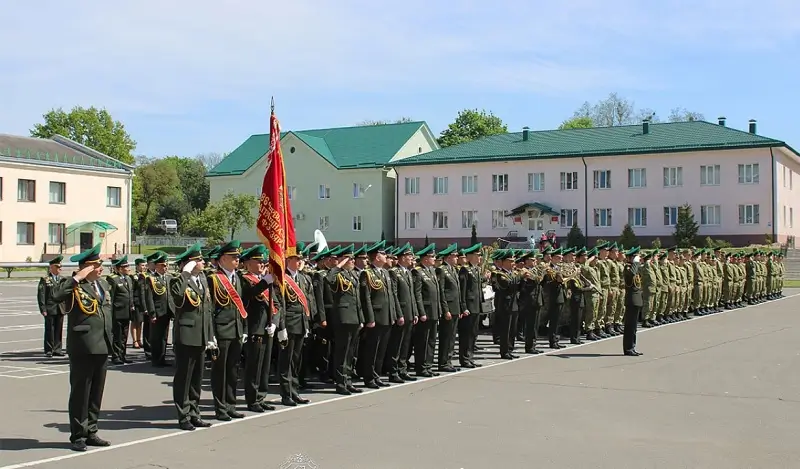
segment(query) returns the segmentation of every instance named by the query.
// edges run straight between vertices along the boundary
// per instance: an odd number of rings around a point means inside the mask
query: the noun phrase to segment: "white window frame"
[[[560,172],[560,191],[567,191],[578,190],[579,186],[578,179],[578,171],[574,171],[570,172]]]
[[[701,165],[700,170],[700,186],[719,186],[721,183],[721,165]]]
[[[107,192],[106,197],[107,203],[107,207],[121,208],[122,204],[121,202],[122,194],[122,188],[114,186],[107,186]]]
[[[63,223],[49,223],[48,228],[48,240],[50,245],[61,245],[65,243],[66,225]]]
[[[676,226],[679,211],[681,207],[677,206],[664,206],[664,226]]]
[[[434,230],[445,230],[449,229],[449,217],[447,211],[433,211],[432,224]]]
[[[36,181],[28,179],[18,179],[17,202],[25,202],[36,203]]]
[[[331,187],[326,184],[320,184],[318,187],[318,199],[321,200],[329,200],[331,197]]]
[[[646,168],[628,168],[628,188],[646,188]]]
[[[528,192],[541,192],[545,190],[545,172],[536,172],[534,173],[528,173]]]
[[[683,187],[682,170],[682,166],[676,167],[663,167],[663,187],[666,188]]]
[[[17,222],[16,235],[17,245],[35,245],[35,223],[31,222]],[[25,239],[21,241],[22,237],[21,229],[25,230],[23,235]]]
[[[793,228],[793,207],[789,207],[789,221],[788,226],[789,228]]]
[[[599,189],[604,190],[611,189],[611,170],[603,169],[605,170],[593,170],[593,189]]]
[[[700,226],[721,226],[722,222],[721,220],[722,214],[721,205],[702,205],[700,208]]]
[[[492,192],[509,192],[509,174],[492,174]]]
[[[505,210],[499,209],[501,210],[492,210],[492,229],[504,229],[508,227],[507,222],[508,222]]]
[[[404,181],[405,195],[420,195],[420,177],[405,177]]]
[[[57,181],[50,181],[49,186],[49,203],[52,204],[62,204],[62,205],[66,203],[66,183]]]
[[[433,195],[447,195],[449,187],[449,179],[447,176],[441,177],[443,176],[433,176]]]
[[[759,184],[760,176],[759,163],[752,163],[748,164],[738,164],[738,184],[751,185]]]
[[[352,231],[357,232],[363,231],[362,230],[363,225],[362,222],[362,216],[360,215],[354,215],[352,218]]]
[[[466,175],[462,177],[462,194],[474,194],[478,192],[478,175]]]
[[[647,207],[632,207],[628,209],[628,223],[631,227],[635,227],[639,228],[647,226]]]
[[[594,226],[598,228],[609,228],[613,226],[612,208],[594,208],[593,211],[593,218]]]
[[[365,197],[365,195],[366,189],[364,185],[359,183],[353,183],[353,198],[356,199],[360,199]]]
[[[738,206],[739,222],[740,225],[760,225],[760,204],[741,204]]]
[[[418,230],[420,223],[420,212],[405,212],[405,230]]]
[[[572,228],[573,225],[578,222],[578,209],[561,209],[559,219],[561,229],[562,228]]]
[[[287,196],[289,200],[296,200],[297,196],[297,186],[293,186],[289,185],[291,186],[287,186]],[[261,189],[260,189],[258,194],[261,195],[262,191]]]
[[[471,230],[473,225],[477,226],[478,220],[478,210],[467,210],[462,212],[462,229],[467,229]]]
[[[323,215],[318,218],[318,229],[323,232],[328,230],[330,227],[330,219],[328,215]]]

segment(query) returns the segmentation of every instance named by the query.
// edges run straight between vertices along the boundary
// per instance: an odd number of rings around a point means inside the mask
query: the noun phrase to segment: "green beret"
[[[49,261],[49,265],[59,265],[61,264],[63,260],[63,256],[59,255],[58,255]]]
[[[436,257],[436,247],[435,243],[432,243],[427,246],[423,248],[416,252],[417,257],[432,256]]]
[[[241,253],[241,242],[238,240],[232,240],[225,244],[220,247],[217,253],[218,258],[224,255],[232,255],[238,257]]]
[[[198,261],[203,260],[201,244],[197,243],[192,246],[188,247],[184,252],[175,257],[175,262],[178,263],[193,261]]]
[[[241,261],[254,260],[268,260],[269,256],[269,253],[266,247],[262,244],[258,244],[246,250],[241,254],[240,259]]]
[[[407,243],[402,246],[398,247],[395,251],[395,255],[399,256],[406,255],[414,255],[414,251],[413,248],[410,243]]]
[[[143,264],[144,264],[147,262],[145,258],[140,258],[142,257],[135,259],[135,265],[137,266]]]
[[[340,246],[336,249],[338,250],[336,254],[338,256],[355,256],[355,248],[354,244],[349,244],[351,245],[344,246]]]
[[[475,254],[480,253],[481,249],[482,249],[483,245],[482,243],[478,243],[463,249],[461,251],[462,254]]]
[[[355,249],[354,253],[353,253],[355,257],[362,257],[367,255],[367,249],[370,245],[365,244],[360,247],[361,248]]]
[[[100,257],[101,247],[101,243],[98,243],[93,247],[78,254],[72,256],[70,259],[72,262],[76,262],[80,265],[85,264],[101,264],[102,262]]]
[[[385,241],[381,240],[371,245],[366,245],[362,247],[363,251],[363,254],[375,254],[383,252],[386,253]]]
[[[624,255],[628,256],[632,256],[640,252],[640,247],[638,246],[635,247],[633,247],[626,251],[624,251]]]
[[[458,250],[458,246],[457,243],[454,243],[449,245],[445,248],[443,250],[439,251],[437,255],[440,257],[443,257],[448,256],[452,254],[457,254]]]
[[[127,255],[124,255],[124,256],[111,262],[111,265],[115,267],[121,267],[129,265]]]

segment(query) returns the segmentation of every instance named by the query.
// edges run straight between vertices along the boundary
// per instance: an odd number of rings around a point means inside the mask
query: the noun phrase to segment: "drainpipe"
[[[584,234],[586,238],[588,246],[589,240],[589,223],[588,200],[588,167],[584,156],[582,160],[584,167],[584,205],[585,223],[585,227]]]
[[[771,162],[772,182],[771,188],[772,200],[772,236],[773,242],[778,242],[777,237],[777,221],[778,205],[776,189],[776,176],[777,178],[776,169],[776,161],[775,156],[773,151],[773,147],[770,147]]]
[[[395,214],[394,221],[395,225],[394,230],[394,244],[397,245],[399,244],[399,192],[400,178],[399,173],[396,167],[394,167],[396,179],[395,190]]]
[[[131,253],[131,240],[132,220],[132,194],[133,178],[135,177],[135,173],[132,170],[128,180],[128,197],[126,213],[127,228],[126,237],[126,254]]]

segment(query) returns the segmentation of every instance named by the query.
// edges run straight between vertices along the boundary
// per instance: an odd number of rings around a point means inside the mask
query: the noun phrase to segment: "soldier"
[[[109,442],[98,436],[98,421],[106,380],[107,364],[112,342],[112,323],[110,297],[106,286],[101,279],[103,269],[100,254],[101,243],[92,248],[74,256],[70,260],[78,263],[78,271],[72,277],[57,284],[52,293],[53,300],[57,303],[65,302],[65,311],[67,315],[67,352],[69,356],[70,370],[69,420],[71,449],[80,452],[86,451],[88,446],[102,447],[109,446]]]
[[[168,291],[170,275],[167,271],[167,254],[158,250],[151,259],[154,266],[154,272],[147,276],[146,302],[150,325],[151,364],[156,367],[165,367],[171,365],[166,361],[167,345],[167,338],[170,322],[173,315],[173,305]]]
[[[595,341],[601,338],[596,332],[598,328],[597,323],[600,319],[598,310],[602,291],[600,287],[600,281],[598,267],[598,250],[595,248],[588,252],[589,258],[580,268],[580,276],[592,286],[591,295],[591,299],[588,299],[589,293],[586,294],[587,298],[591,303],[587,303],[584,311],[585,317],[584,321],[586,333],[586,340]]]
[[[603,243],[597,246],[599,251],[597,264],[596,264],[600,281],[599,286],[601,290],[600,297],[598,304],[598,314],[595,323],[595,335],[601,338],[605,338],[616,335],[613,329],[612,324],[607,321],[607,311],[609,303],[611,283],[608,257],[612,247],[610,243]]]
[[[142,327],[145,320],[144,316],[145,308],[145,293],[146,281],[143,277],[146,272],[146,259],[138,257],[135,261],[135,271],[132,276],[134,292],[134,312],[131,321],[131,334],[133,341],[133,347],[137,349],[141,348],[144,343],[144,338],[142,334]],[[149,353],[149,339],[147,342],[147,350]]]
[[[459,358],[460,366],[464,368],[473,368],[482,366],[474,361],[475,343],[484,299],[483,288],[483,280],[489,279],[489,272],[483,275],[480,272],[482,243],[478,243],[462,250],[466,263],[462,265],[459,271],[460,292],[462,296],[462,302],[465,306],[467,314],[461,318],[458,328]],[[528,336],[526,332],[526,341]],[[532,348],[535,349],[535,343]]]
[[[654,319],[655,308],[657,303],[658,285],[656,273],[659,269],[653,267],[652,258],[653,253],[641,253],[641,264],[639,270],[642,281],[643,304],[642,311],[643,316],[642,327],[650,328],[655,326]]]
[[[107,277],[112,306],[111,311],[113,320],[112,333],[113,340],[111,354],[113,364],[131,363],[127,356],[127,341],[129,333],[130,322],[135,314],[135,297],[136,293],[133,280],[130,274],[130,269],[127,256],[123,257],[112,262],[112,267],[115,271]]]
[[[462,300],[457,268],[458,252],[458,244],[452,244],[437,254],[443,259],[442,265],[436,269],[437,279],[440,285],[443,316],[440,320],[438,358],[438,372],[454,372],[459,370],[452,365],[452,357],[454,352],[459,320],[464,317],[467,310],[466,304]],[[517,330],[513,327],[512,331]]]
[[[514,254],[512,250],[497,250],[495,258],[499,261],[500,267],[493,274],[490,280],[495,294],[495,318],[500,348],[500,356],[504,359],[514,359],[519,357],[511,353],[511,326],[514,303],[518,292],[521,279],[512,269],[514,264]]]
[[[555,267],[547,269],[544,276],[542,287],[546,294],[548,310],[548,338],[550,348],[555,349],[563,348],[558,341],[558,331],[561,316],[567,302],[567,289],[562,271],[564,266],[560,263],[561,249],[556,249],[553,255],[556,262]]]
[[[416,325],[419,319],[412,274],[414,253],[411,244],[407,243],[394,251],[397,258],[397,266],[391,269],[390,273],[396,293],[399,307],[398,313],[402,316],[404,320],[402,325],[395,324],[392,328],[387,352],[389,364],[388,370],[390,383],[399,383],[418,380],[408,374],[408,361],[414,325]]]
[[[621,335],[624,329],[623,325],[623,321],[625,306],[625,295],[624,272],[626,263],[625,254],[619,246],[618,247],[613,264],[613,266],[616,270],[618,282],[616,285],[614,319],[613,330]]]
[[[354,245],[337,248],[338,263],[327,272],[325,279],[333,295],[332,313],[329,318],[334,334],[334,348],[333,359],[335,371],[336,393],[344,395],[349,395],[363,391],[353,386],[351,379],[354,356],[358,332],[364,323],[364,319],[359,298],[359,281],[354,272],[355,265],[354,252]]]
[[[421,263],[412,271],[419,321],[414,330],[414,339],[415,372],[417,376],[424,377],[439,376],[432,370],[436,343],[438,323],[442,315],[441,289],[436,274],[434,265],[436,260],[435,244],[430,244],[417,252]]]
[[[337,265],[337,249],[326,248],[318,252],[312,260],[318,264],[312,275],[312,283],[314,290],[314,297],[316,304],[317,317],[314,322],[318,327],[316,331],[315,354],[314,359],[319,365],[321,372],[321,380],[326,383],[335,383],[335,369],[333,365],[334,337],[334,332],[328,323],[328,319],[333,313],[333,293],[330,286],[325,280],[326,276],[330,269]]]
[[[63,257],[59,255],[49,261],[48,274],[40,279],[37,288],[37,300],[40,313],[44,319],[44,352],[48,358],[55,356],[58,357],[64,356],[62,349],[62,341],[64,313],[64,306],[62,302],[58,302],[53,299],[53,293],[56,287],[64,280],[61,276],[61,264]]]
[[[532,273],[529,277],[522,279],[520,284],[518,301],[520,313],[520,322],[524,325],[523,334],[526,354],[540,354],[542,352],[536,348],[538,329],[540,322],[540,315],[542,304],[541,275],[538,268],[535,264],[534,252],[523,254],[522,259],[523,263],[523,270]]]
[[[215,350],[218,346],[213,334],[213,305],[206,279],[202,273],[205,265],[198,243],[176,257],[175,261],[181,271],[179,275],[173,278],[169,285],[171,299],[175,307],[175,322],[173,344],[175,356],[175,372],[173,380],[173,398],[178,416],[179,429],[189,431],[212,426],[201,418],[199,410],[204,367],[204,354],[207,349]]]
[[[694,266],[692,260],[692,249],[688,249],[683,252],[685,276],[687,284],[686,287],[686,300],[685,311],[682,317],[683,320],[689,319],[689,315],[693,310],[693,298],[695,281],[694,274]]]
[[[593,286],[585,283],[580,273],[587,260],[587,251],[584,247],[576,252],[577,276],[571,280],[567,286],[571,290],[570,305],[570,343],[577,345],[583,343],[580,337],[584,316],[586,310],[593,314],[592,294]]]
[[[636,332],[643,302],[642,293],[642,281],[639,272],[639,267],[640,259],[638,255],[639,248],[637,247],[629,250],[625,253],[629,260],[624,272],[626,305],[623,344],[623,351],[625,356],[639,356],[643,353],[636,351]]]

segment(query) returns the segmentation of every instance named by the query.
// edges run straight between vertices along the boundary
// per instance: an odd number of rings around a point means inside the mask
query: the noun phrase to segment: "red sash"
[[[299,286],[289,275],[285,277],[287,284],[293,289],[304,309],[306,316],[310,318],[310,312],[306,296],[304,294]]]
[[[266,300],[267,299],[271,307],[273,314],[277,313],[277,309],[272,301],[270,293],[268,288],[262,294]],[[243,276],[254,286],[260,282],[260,279],[251,273],[247,273]]]
[[[245,319],[247,318],[247,313],[241,298],[237,291],[235,289],[226,275],[222,273],[217,273],[216,275],[219,281],[225,289],[231,299],[237,307],[242,318]]]

